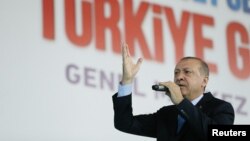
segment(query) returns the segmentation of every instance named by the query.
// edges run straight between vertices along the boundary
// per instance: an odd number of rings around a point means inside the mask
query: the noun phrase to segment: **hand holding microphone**
[[[178,104],[184,99],[180,90],[180,87],[176,84],[174,82],[168,81],[169,82],[164,82],[160,83],[157,85],[152,85],[152,89],[156,91],[160,91],[165,92],[165,94],[169,96],[172,102],[177,105]]]

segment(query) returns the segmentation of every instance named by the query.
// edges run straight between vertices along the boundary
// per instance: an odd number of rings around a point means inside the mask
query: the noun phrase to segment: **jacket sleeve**
[[[138,115],[134,116],[133,114],[132,105],[132,96],[130,95],[121,97],[117,97],[117,93],[111,98],[113,98],[114,118],[114,124],[115,128],[121,131],[132,134],[145,136],[150,137],[156,137],[156,114]]]

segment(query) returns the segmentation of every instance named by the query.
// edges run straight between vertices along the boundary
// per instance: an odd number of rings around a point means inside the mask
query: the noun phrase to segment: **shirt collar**
[[[191,101],[193,105],[196,105],[200,100],[203,96],[203,94],[200,95],[200,96]]]

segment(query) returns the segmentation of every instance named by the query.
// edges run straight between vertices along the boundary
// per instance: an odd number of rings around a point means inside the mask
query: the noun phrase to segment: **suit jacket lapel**
[[[208,93],[204,93],[203,97],[196,105],[197,108],[202,109],[204,104],[208,102],[213,99],[213,95],[209,92]]]
[[[196,104],[196,107],[202,110],[204,104],[213,99],[213,95],[209,92],[208,93],[204,93],[204,95],[200,101]],[[187,132],[187,130],[190,130],[187,125],[187,122],[185,122],[178,135],[177,132],[175,133],[179,136],[183,136],[182,135]],[[175,130],[176,132],[177,130],[177,123],[175,124],[176,128]]]

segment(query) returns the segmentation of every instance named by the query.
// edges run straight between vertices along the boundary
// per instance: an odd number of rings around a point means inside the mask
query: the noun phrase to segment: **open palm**
[[[130,55],[128,45],[126,43],[122,43],[122,52],[123,66],[123,70],[122,79],[121,83],[124,84],[128,84],[132,83],[133,79],[134,81],[135,76],[139,70],[140,66],[142,63],[142,58],[139,58],[136,63],[134,63],[131,56]]]

